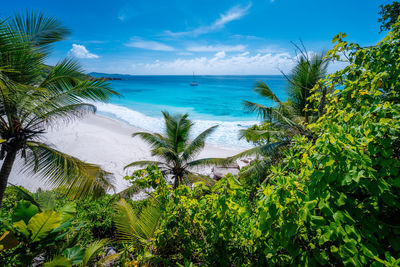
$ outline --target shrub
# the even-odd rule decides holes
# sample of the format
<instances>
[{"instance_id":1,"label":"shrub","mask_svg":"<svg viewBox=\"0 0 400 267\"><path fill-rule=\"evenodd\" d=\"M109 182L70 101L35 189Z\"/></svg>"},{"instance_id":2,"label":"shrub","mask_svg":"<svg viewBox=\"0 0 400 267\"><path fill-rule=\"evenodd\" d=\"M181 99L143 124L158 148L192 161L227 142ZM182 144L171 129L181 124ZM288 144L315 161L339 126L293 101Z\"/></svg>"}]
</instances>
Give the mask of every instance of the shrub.
<instances>
[{"instance_id":1,"label":"shrub","mask_svg":"<svg viewBox=\"0 0 400 267\"><path fill-rule=\"evenodd\" d=\"M319 84L335 89L326 96L325 110L318 110L325 114L307 128L311 135L295 137L291 148L286 151L282 163L271 167L266 184L262 186L253 211L245 188L230 175L209 189L200 184L191 189L183 186L176 189L166 207L160 229L153 244L160 259L165 264L236 265L300 265L399 266L400 259L400 153L400 21L383 40L375 46L364 48L344 41L345 34L338 34L333 41L338 43L328 54L333 60L345 55L349 60L349 66L329 76ZM320 91L317 85L311 98L320 99ZM322 106L317 103L307 108L316 110Z\"/></svg>"}]
</instances>

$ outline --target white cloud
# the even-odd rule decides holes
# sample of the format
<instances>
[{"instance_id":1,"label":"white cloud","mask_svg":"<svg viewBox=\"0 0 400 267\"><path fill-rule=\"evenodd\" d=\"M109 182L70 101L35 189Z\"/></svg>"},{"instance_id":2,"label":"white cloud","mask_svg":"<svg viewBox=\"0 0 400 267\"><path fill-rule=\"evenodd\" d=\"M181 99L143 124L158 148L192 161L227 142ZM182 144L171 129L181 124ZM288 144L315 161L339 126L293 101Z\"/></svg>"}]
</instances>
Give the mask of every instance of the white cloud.
<instances>
[{"instance_id":1,"label":"white cloud","mask_svg":"<svg viewBox=\"0 0 400 267\"><path fill-rule=\"evenodd\" d=\"M168 30L164 32L167 35L175 37L184 36L188 35L197 36L218 30L224 28L225 25L230 22L240 19L244 16L248 14L248 11L252 5L250 2L247 6L243 7L239 6L235 6L219 16L220 17L211 24L212 25L201 26L191 31L177 32L173 32Z\"/></svg>"},{"instance_id":2,"label":"white cloud","mask_svg":"<svg viewBox=\"0 0 400 267\"><path fill-rule=\"evenodd\" d=\"M190 57L184 56L171 60L154 60L151 62L145 62L127 58L123 60L109 60L104 66L97 63L86 63L85 67L89 72L93 71L109 73L114 73L140 75L183 75L187 74L191 75L193 71L199 75L280 75L282 70L287 75L294 66L299 56L291 54L286 50L282 50L281 52L251 53L247 51L237 53L233 52L226 55L226 51L220 50L210 56L204 56ZM329 65L328 74L345 67L348 63L336 62Z\"/></svg>"},{"instance_id":3,"label":"white cloud","mask_svg":"<svg viewBox=\"0 0 400 267\"><path fill-rule=\"evenodd\" d=\"M196 52L217 52L221 51L230 52L241 52L245 50L246 48L246 46L242 45L226 46L228 45L220 45L212 46L214 45L210 45L206 46L192 46L185 48L189 51Z\"/></svg>"},{"instance_id":4,"label":"white cloud","mask_svg":"<svg viewBox=\"0 0 400 267\"><path fill-rule=\"evenodd\" d=\"M69 50L69 54L78 58L86 59L90 59L99 58L99 56L95 54L89 52L84 45L74 44L72 44L72 48Z\"/></svg>"},{"instance_id":5,"label":"white cloud","mask_svg":"<svg viewBox=\"0 0 400 267\"><path fill-rule=\"evenodd\" d=\"M280 74L281 70L288 73L295 63L295 58L288 53L287 52L274 54L269 53L265 54L260 53L251 55L247 52L231 56L227 56L224 51L220 51L211 57L198 57L190 59L184 59L180 58L170 61L162 61L158 60L151 63L130 65L130 68L124 70L136 74L162 74L166 75L175 74L187 74L193 71L199 74L210 74L221 75L228 74L239 75L262 74L266 75L271 74Z\"/></svg>"},{"instance_id":6,"label":"white cloud","mask_svg":"<svg viewBox=\"0 0 400 267\"><path fill-rule=\"evenodd\" d=\"M221 14L219 19L218 19L209 27L212 29L216 29L224 27L225 25L226 24L232 21L237 20L241 18L246 15L252 4L250 3L249 5L243 8L238 6L236 6L227 11L225 14Z\"/></svg>"},{"instance_id":7,"label":"white cloud","mask_svg":"<svg viewBox=\"0 0 400 267\"><path fill-rule=\"evenodd\" d=\"M257 50L257 52L262 53L280 53L285 51L286 50L281 47L277 45L269 45L267 46L266 46Z\"/></svg>"},{"instance_id":8,"label":"white cloud","mask_svg":"<svg viewBox=\"0 0 400 267\"><path fill-rule=\"evenodd\" d=\"M176 50L172 47L162 43L156 41L142 40L141 38L135 37L136 38L132 38L130 42L125 44L125 46L138 48L150 50L161 51L172 51Z\"/></svg>"},{"instance_id":9,"label":"white cloud","mask_svg":"<svg viewBox=\"0 0 400 267\"><path fill-rule=\"evenodd\" d=\"M224 58L226 55L225 51L219 51L221 52L217 52L215 55L216 58Z\"/></svg>"}]
</instances>

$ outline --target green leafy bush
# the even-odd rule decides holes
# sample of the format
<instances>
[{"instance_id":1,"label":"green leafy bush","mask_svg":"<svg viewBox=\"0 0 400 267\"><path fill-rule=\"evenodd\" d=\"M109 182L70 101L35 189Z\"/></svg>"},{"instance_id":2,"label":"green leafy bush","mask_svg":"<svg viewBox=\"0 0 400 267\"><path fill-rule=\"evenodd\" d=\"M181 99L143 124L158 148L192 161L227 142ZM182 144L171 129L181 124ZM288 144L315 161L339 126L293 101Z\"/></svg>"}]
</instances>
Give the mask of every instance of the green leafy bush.
<instances>
[{"instance_id":1,"label":"green leafy bush","mask_svg":"<svg viewBox=\"0 0 400 267\"><path fill-rule=\"evenodd\" d=\"M160 261L164 264L172 264L190 262L197 264L220 266L234 261L238 266L245 265L251 265L253 260L258 261L251 255L254 251L252 247L253 243L255 221L252 217L251 210L247 207L248 201L245 191L238 181L232 175L222 179L210 189L202 183L195 184L192 191L188 186L181 186L174 190L166 208L160 227L153 245Z\"/></svg>"},{"instance_id":2,"label":"green leafy bush","mask_svg":"<svg viewBox=\"0 0 400 267\"><path fill-rule=\"evenodd\" d=\"M399 266L400 259L400 144L400 23L397 23L387 37L375 46L364 48L344 41L345 34L338 34L333 41L338 43L327 55L333 59L348 57L349 66L329 76L318 85L337 88L327 95L324 115L308 127L311 135L295 137L292 148L286 151L282 163L271 167L266 184L262 186L254 209L252 209L244 187L232 177L223 179L210 189L200 184L191 189L183 186L176 189L165 207L164 217L153 243L155 253L163 264L238 265L300 265ZM317 86L312 97L319 100L321 91ZM316 101L316 106L307 107L316 111L320 104Z\"/></svg>"},{"instance_id":3,"label":"green leafy bush","mask_svg":"<svg viewBox=\"0 0 400 267\"><path fill-rule=\"evenodd\" d=\"M21 186L15 187L16 186L11 186L6 188L3 201L0 210L0 233L3 233L7 228L7 221L11 219L12 212L16 204L19 200L24 199L24 195L22 194L30 194L30 192Z\"/></svg>"},{"instance_id":4,"label":"green leafy bush","mask_svg":"<svg viewBox=\"0 0 400 267\"><path fill-rule=\"evenodd\" d=\"M82 245L80 240L82 229L82 224L74 227L72 221L76 214L76 203L65 204L58 212L50 209L42 210L37 206L26 200L22 200L17 202L13 210L10 220L6 222L8 229L0 236L0 266L30 266L34 261L47 267L54 266L90 266L96 258L99 252L109 241L106 239L96 240L90 244ZM101 262L105 263L111 259L115 258L120 255L116 254L101 258Z\"/></svg>"},{"instance_id":5,"label":"green leafy bush","mask_svg":"<svg viewBox=\"0 0 400 267\"><path fill-rule=\"evenodd\" d=\"M340 34L333 39L338 43L333 50L328 53L333 59L345 54L349 59L349 66L327 77L324 83L339 88L327 97L329 103L324 117L309 127L315 135L311 141L303 137L297 139L282 165L272 169L270 177L271 184L264 188L258 211L260 215L259 227L260 233L259 240L268 246L267 256L271 263L299 264L370 265L381 265L394 266L400 264L400 221L398 215L400 211L400 178L399 174L400 164L400 105L399 101L400 85L400 32L398 23L383 41L372 47L362 48L355 44L349 44L343 40L344 35Z\"/></svg>"}]
</instances>

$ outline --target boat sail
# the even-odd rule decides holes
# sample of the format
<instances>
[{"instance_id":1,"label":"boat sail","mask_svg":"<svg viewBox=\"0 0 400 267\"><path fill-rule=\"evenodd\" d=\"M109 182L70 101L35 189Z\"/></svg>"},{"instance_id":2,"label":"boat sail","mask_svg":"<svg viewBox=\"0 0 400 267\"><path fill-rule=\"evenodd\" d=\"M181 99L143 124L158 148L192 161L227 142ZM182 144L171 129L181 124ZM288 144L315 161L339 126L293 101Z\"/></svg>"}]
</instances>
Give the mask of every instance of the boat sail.
<instances>
[{"instance_id":1,"label":"boat sail","mask_svg":"<svg viewBox=\"0 0 400 267\"><path fill-rule=\"evenodd\" d=\"M193 80L190 82L190 86L198 86L198 84L196 80L195 81L195 76L193 71Z\"/></svg>"}]
</instances>

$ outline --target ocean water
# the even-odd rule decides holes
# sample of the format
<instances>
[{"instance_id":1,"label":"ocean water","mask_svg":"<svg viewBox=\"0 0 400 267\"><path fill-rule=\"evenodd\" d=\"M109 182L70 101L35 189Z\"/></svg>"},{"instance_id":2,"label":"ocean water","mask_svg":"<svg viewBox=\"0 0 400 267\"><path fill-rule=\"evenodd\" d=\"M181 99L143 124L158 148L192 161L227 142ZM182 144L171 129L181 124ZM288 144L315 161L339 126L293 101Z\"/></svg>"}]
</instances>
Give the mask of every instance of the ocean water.
<instances>
[{"instance_id":1,"label":"ocean water","mask_svg":"<svg viewBox=\"0 0 400 267\"><path fill-rule=\"evenodd\" d=\"M162 132L164 126L161 111L167 111L171 113L189 113L189 118L194 122L193 135L197 135L209 127L219 125L217 129L206 142L224 147L247 148L252 146L244 140L239 140L238 135L239 130L249 127L259 121L255 114L246 112L243 106L243 100L261 103L265 105L272 105L271 102L259 96L253 92L254 86L257 81L264 81L282 101L287 99L287 82L283 76L195 76L199 86L189 86L192 76L129 76L122 79L110 81L113 88L123 96L113 98L111 102L106 104L97 104L98 113L117 119L144 130L155 132Z\"/></svg>"}]
</instances>

